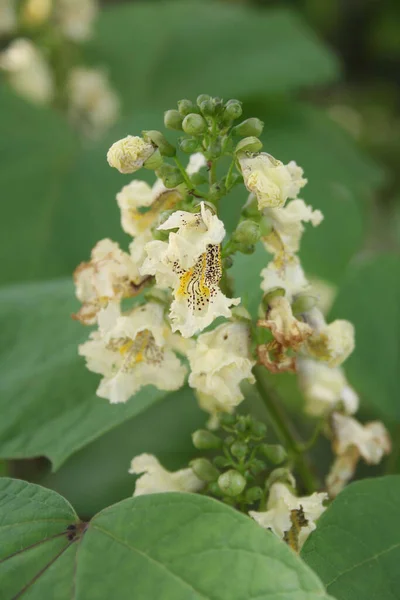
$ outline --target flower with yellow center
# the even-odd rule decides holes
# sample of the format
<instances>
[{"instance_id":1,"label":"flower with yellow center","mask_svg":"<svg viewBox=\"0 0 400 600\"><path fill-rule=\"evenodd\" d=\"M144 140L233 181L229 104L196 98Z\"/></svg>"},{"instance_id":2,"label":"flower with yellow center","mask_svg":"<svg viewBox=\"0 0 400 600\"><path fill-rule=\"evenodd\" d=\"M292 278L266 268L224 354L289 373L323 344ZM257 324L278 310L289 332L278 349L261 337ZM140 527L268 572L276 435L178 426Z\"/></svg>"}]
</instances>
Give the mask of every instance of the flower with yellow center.
<instances>
[{"instance_id":1,"label":"flower with yellow center","mask_svg":"<svg viewBox=\"0 0 400 600\"><path fill-rule=\"evenodd\" d=\"M296 198L300 190L307 182L303 177L303 170L293 161L286 165L281 162L270 155L266 153L248 154L250 153L242 153L238 155L239 164L243 177L246 188L257 197L259 209L270 208L278 208L283 206L288 198Z\"/></svg>"},{"instance_id":2,"label":"flower with yellow center","mask_svg":"<svg viewBox=\"0 0 400 600\"><path fill-rule=\"evenodd\" d=\"M146 495L147 494L169 492L198 492L204 487L204 483L196 476L190 467L173 472L164 469L155 456L148 454L142 454L132 459L129 473L141 476L136 481L134 496Z\"/></svg>"},{"instance_id":3,"label":"flower with yellow center","mask_svg":"<svg viewBox=\"0 0 400 600\"><path fill-rule=\"evenodd\" d=\"M163 306L153 301L135 308L127 314L121 314L117 304L110 304L100 312L98 318L99 330L91 334L89 340L79 347L79 354L85 357L88 369L104 376L97 390L97 396L108 399L112 403L125 402L143 387L150 384L162 390L170 391L179 389L184 383L186 369L167 344L169 332L168 327L164 320Z\"/></svg>"},{"instance_id":4,"label":"flower with yellow center","mask_svg":"<svg viewBox=\"0 0 400 600\"><path fill-rule=\"evenodd\" d=\"M178 229L169 234L168 242L153 240L146 245L147 258L141 269L142 274L155 275L158 286L162 288L172 287L174 294L174 299L171 305L170 314L173 331L179 331L185 337L190 337L210 324L217 316L231 317L230 306L238 304L241 299L229 299L220 291L219 284L222 274L222 266L220 252L220 244L225 234L224 225L202 201L199 213L191 213L184 211L176 211L157 229L162 230Z\"/></svg>"},{"instance_id":5,"label":"flower with yellow center","mask_svg":"<svg viewBox=\"0 0 400 600\"><path fill-rule=\"evenodd\" d=\"M302 546L311 532L316 529L316 522L326 508L323 503L328 499L327 493L318 493L316 492L309 496L299 497L293 494L285 484L277 482L271 486L267 504L267 510L262 512L250 511L249 515L264 528L272 531L275 535L291 544L295 550L299 550Z\"/></svg>"},{"instance_id":6,"label":"flower with yellow center","mask_svg":"<svg viewBox=\"0 0 400 600\"><path fill-rule=\"evenodd\" d=\"M114 143L110 148L107 154L107 160L110 166L115 168L120 172L124 174L132 173L142 168L147 159L149 159L155 151L155 147L151 144L147 142L141 137L128 135L124 138Z\"/></svg>"}]
</instances>

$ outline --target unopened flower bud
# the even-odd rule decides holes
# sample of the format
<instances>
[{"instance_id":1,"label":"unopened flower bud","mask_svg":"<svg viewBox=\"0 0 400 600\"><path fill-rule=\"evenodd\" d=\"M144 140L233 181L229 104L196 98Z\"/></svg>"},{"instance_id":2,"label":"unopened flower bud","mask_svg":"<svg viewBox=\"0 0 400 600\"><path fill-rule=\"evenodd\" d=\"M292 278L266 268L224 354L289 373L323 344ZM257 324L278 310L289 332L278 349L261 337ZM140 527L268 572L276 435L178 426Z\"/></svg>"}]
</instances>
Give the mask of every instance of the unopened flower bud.
<instances>
[{"instance_id":1,"label":"unopened flower bud","mask_svg":"<svg viewBox=\"0 0 400 600\"><path fill-rule=\"evenodd\" d=\"M237 227L232 236L233 241L240 244L251 245L256 244L260 237L259 225L255 222L251 220L244 220L239 223Z\"/></svg>"},{"instance_id":2,"label":"unopened flower bud","mask_svg":"<svg viewBox=\"0 0 400 600\"><path fill-rule=\"evenodd\" d=\"M221 455L214 458L213 459L213 464L218 468L224 469L225 468L230 466L231 465L231 461L224 456Z\"/></svg>"},{"instance_id":3,"label":"unopened flower bud","mask_svg":"<svg viewBox=\"0 0 400 600\"><path fill-rule=\"evenodd\" d=\"M107 160L110 166L115 168L124 174L132 173L140 169L155 151L155 147L150 143L146 141L141 137L128 135L128 136L114 143L110 148L107 154Z\"/></svg>"},{"instance_id":4,"label":"unopened flower bud","mask_svg":"<svg viewBox=\"0 0 400 600\"><path fill-rule=\"evenodd\" d=\"M201 115L193 113L189 113L184 119L182 125L183 131L189 135L199 135L203 133L207 130L207 123Z\"/></svg>"},{"instance_id":5,"label":"unopened flower bud","mask_svg":"<svg viewBox=\"0 0 400 600\"><path fill-rule=\"evenodd\" d=\"M201 113L205 116L211 116L215 113L215 108L211 98L209 99L203 100L200 104L199 102L199 106Z\"/></svg>"},{"instance_id":6,"label":"unopened flower bud","mask_svg":"<svg viewBox=\"0 0 400 600\"><path fill-rule=\"evenodd\" d=\"M210 461L204 458L198 458L190 461L190 466L197 477L203 481L207 482L211 482L216 481L219 476L219 472L213 465Z\"/></svg>"},{"instance_id":7,"label":"unopened flower bud","mask_svg":"<svg viewBox=\"0 0 400 600\"><path fill-rule=\"evenodd\" d=\"M218 448L222 445L222 440L217 436L211 432L207 430L197 430L192 434L192 438L193 444L197 449L202 450L213 449Z\"/></svg>"},{"instance_id":8,"label":"unopened flower bud","mask_svg":"<svg viewBox=\"0 0 400 600\"><path fill-rule=\"evenodd\" d=\"M287 453L284 447L278 444L260 444L260 450L266 457L270 462L276 465L281 464L287 457Z\"/></svg>"},{"instance_id":9,"label":"unopened flower bud","mask_svg":"<svg viewBox=\"0 0 400 600\"><path fill-rule=\"evenodd\" d=\"M182 130L183 117L178 110L172 109L164 112L164 124L166 128L174 130Z\"/></svg>"},{"instance_id":10,"label":"unopened flower bud","mask_svg":"<svg viewBox=\"0 0 400 600\"><path fill-rule=\"evenodd\" d=\"M260 212L258 208L258 201L255 195L251 194L250 193L249 197L242 210L242 215L248 218L251 218L260 217Z\"/></svg>"},{"instance_id":11,"label":"unopened flower bud","mask_svg":"<svg viewBox=\"0 0 400 600\"><path fill-rule=\"evenodd\" d=\"M292 311L294 315L298 315L307 312L316 306L317 302L317 297L305 294L299 294L295 299L292 305Z\"/></svg>"},{"instance_id":12,"label":"unopened flower bud","mask_svg":"<svg viewBox=\"0 0 400 600\"><path fill-rule=\"evenodd\" d=\"M224 108L224 104L222 98L217 97L213 97L215 98L212 98L212 102L214 109L213 111L215 115L219 115L223 110Z\"/></svg>"},{"instance_id":13,"label":"unopened flower bud","mask_svg":"<svg viewBox=\"0 0 400 600\"><path fill-rule=\"evenodd\" d=\"M213 482L209 484L209 488L208 489L211 494L218 497L222 496L222 493L217 482Z\"/></svg>"},{"instance_id":14,"label":"unopened flower bud","mask_svg":"<svg viewBox=\"0 0 400 600\"><path fill-rule=\"evenodd\" d=\"M261 460L257 459L253 459L253 460L250 466L250 470L252 474L256 476L258 475L267 469L267 467L266 463Z\"/></svg>"},{"instance_id":15,"label":"unopened flower bud","mask_svg":"<svg viewBox=\"0 0 400 600\"><path fill-rule=\"evenodd\" d=\"M235 153L246 152L254 153L259 152L262 148L262 142L257 137L251 136L243 139L238 142L235 149Z\"/></svg>"},{"instance_id":16,"label":"unopened flower bud","mask_svg":"<svg viewBox=\"0 0 400 600\"><path fill-rule=\"evenodd\" d=\"M236 125L232 131L233 135L241 136L245 137L250 136L254 136L258 137L262 132L264 127L264 123L260 119L256 118L250 118Z\"/></svg>"},{"instance_id":17,"label":"unopened flower bud","mask_svg":"<svg viewBox=\"0 0 400 600\"><path fill-rule=\"evenodd\" d=\"M211 186L209 192L209 196L210 200L214 201L220 199L226 193L226 189L225 185L222 181L216 183Z\"/></svg>"},{"instance_id":18,"label":"unopened flower bud","mask_svg":"<svg viewBox=\"0 0 400 600\"><path fill-rule=\"evenodd\" d=\"M194 185L197 186L207 183L207 177L203 174L199 172L195 173L193 173L190 177L191 180Z\"/></svg>"},{"instance_id":19,"label":"unopened flower bud","mask_svg":"<svg viewBox=\"0 0 400 600\"><path fill-rule=\"evenodd\" d=\"M247 489L245 493L245 501L249 504L251 504L261 499L263 495L263 491L261 487L255 486L254 487Z\"/></svg>"},{"instance_id":20,"label":"unopened flower bud","mask_svg":"<svg viewBox=\"0 0 400 600\"><path fill-rule=\"evenodd\" d=\"M284 467L282 467L273 470L270 474L266 482L266 489L270 488L274 483L279 482L287 484L294 488L295 486L295 481L293 476L289 469Z\"/></svg>"},{"instance_id":21,"label":"unopened flower bud","mask_svg":"<svg viewBox=\"0 0 400 600\"><path fill-rule=\"evenodd\" d=\"M163 164L164 160L158 148L157 148L153 154L143 163L143 167L150 170L156 170L160 168Z\"/></svg>"},{"instance_id":22,"label":"unopened flower bud","mask_svg":"<svg viewBox=\"0 0 400 600\"><path fill-rule=\"evenodd\" d=\"M247 483L245 478L237 470L231 469L224 473L219 476L218 480L218 484L222 492L226 495L230 497L235 497L241 494L245 488Z\"/></svg>"},{"instance_id":23,"label":"unopened flower bud","mask_svg":"<svg viewBox=\"0 0 400 600\"><path fill-rule=\"evenodd\" d=\"M248 255L253 254L255 251L255 245L249 245L241 244L240 246L239 244L237 250L243 254Z\"/></svg>"},{"instance_id":24,"label":"unopened flower bud","mask_svg":"<svg viewBox=\"0 0 400 600\"><path fill-rule=\"evenodd\" d=\"M180 150L188 154L192 154L196 152L199 148L199 142L197 139L193 138L182 138L178 141L178 145L180 149Z\"/></svg>"},{"instance_id":25,"label":"unopened flower bud","mask_svg":"<svg viewBox=\"0 0 400 600\"><path fill-rule=\"evenodd\" d=\"M176 187L181 184L184 180L182 175L178 168L171 165L164 164L157 171L158 177L162 180L165 187L171 189Z\"/></svg>"},{"instance_id":26,"label":"unopened flower bud","mask_svg":"<svg viewBox=\"0 0 400 600\"><path fill-rule=\"evenodd\" d=\"M179 101L178 102L178 110L180 114L184 117L189 114L191 113L195 113L199 112L199 110L197 106L191 101L187 99L183 99Z\"/></svg>"},{"instance_id":27,"label":"unopened flower bud","mask_svg":"<svg viewBox=\"0 0 400 600\"><path fill-rule=\"evenodd\" d=\"M221 140L218 136L218 138L214 140L208 144L207 149L208 154L213 158L220 156L222 149Z\"/></svg>"},{"instance_id":28,"label":"unopened flower bud","mask_svg":"<svg viewBox=\"0 0 400 600\"><path fill-rule=\"evenodd\" d=\"M267 428L265 424L259 421L254 420L251 425L251 430L253 435L256 439L260 439L266 436Z\"/></svg>"},{"instance_id":29,"label":"unopened flower bud","mask_svg":"<svg viewBox=\"0 0 400 600\"><path fill-rule=\"evenodd\" d=\"M229 426L229 427L235 424L236 420L236 419L235 415L227 413L222 413L219 418L219 419L221 426Z\"/></svg>"},{"instance_id":30,"label":"unopened flower bud","mask_svg":"<svg viewBox=\"0 0 400 600\"><path fill-rule=\"evenodd\" d=\"M263 296L262 303L264 310L268 310L270 307L270 303L273 298L280 296L285 296L285 289L283 288L278 287L271 289L268 293Z\"/></svg>"},{"instance_id":31,"label":"unopened flower bud","mask_svg":"<svg viewBox=\"0 0 400 600\"><path fill-rule=\"evenodd\" d=\"M172 157L176 155L176 150L174 146L167 141L165 137L160 131L154 130L144 131L142 133L145 141L150 142L158 148L163 156Z\"/></svg>"},{"instance_id":32,"label":"unopened flower bud","mask_svg":"<svg viewBox=\"0 0 400 600\"><path fill-rule=\"evenodd\" d=\"M207 94L200 94L197 98L196 102L199 107L203 102L207 101L211 101L213 99Z\"/></svg>"},{"instance_id":33,"label":"unopened flower bud","mask_svg":"<svg viewBox=\"0 0 400 600\"><path fill-rule=\"evenodd\" d=\"M239 459L240 459L245 457L248 451L248 446L244 442L236 441L231 445L230 450L233 456Z\"/></svg>"},{"instance_id":34,"label":"unopened flower bud","mask_svg":"<svg viewBox=\"0 0 400 600\"><path fill-rule=\"evenodd\" d=\"M232 99L227 102L224 112L224 117L228 120L234 120L239 118L242 114L242 104L240 101Z\"/></svg>"}]
</instances>

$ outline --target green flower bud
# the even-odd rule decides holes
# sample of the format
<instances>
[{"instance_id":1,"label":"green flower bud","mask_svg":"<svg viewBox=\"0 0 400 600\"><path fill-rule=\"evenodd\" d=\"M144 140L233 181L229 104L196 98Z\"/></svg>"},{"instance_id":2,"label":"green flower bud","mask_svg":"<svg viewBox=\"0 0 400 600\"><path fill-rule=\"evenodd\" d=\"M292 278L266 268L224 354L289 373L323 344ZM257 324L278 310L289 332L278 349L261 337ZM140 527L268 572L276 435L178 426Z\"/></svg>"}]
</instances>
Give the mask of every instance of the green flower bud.
<instances>
[{"instance_id":1,"label":"green flower bud","mask_svg":"<svg viewBox=\"0 0 400 600\"><path fill-rule=\"evenodd\" d=\"M285 289L283 288L276 287L271 290L266 294L263 296L262 303L264 310L268 310L269 309L271 300L276 297L281 296L285 296Z\"/></svg>"},{"instance_id":2,"label":"green flower bud","mask_svg":"<svg viewBox=\"0 0 400 600\"><path fill-rule=\"evenodd\" d=\"M295 482L294 478L292 474L288 468L281 467L273 470L270 474L265 484L267 489L271 487L274 483L278 482L288 484L292 487L295 487Z\"/></svg>"},{"instance_id":3,"label":"green flower bud","mask_svg":"<svg viewBox=\"0 0 400 600\"><path fill-rule=\"evenodd\" d=\"M260 213L258 207L258 201L255 195L251 194L250 195L246 203L243 207L242 211L242 215L248 218L251 218L260 217Z\"/></svg>"},{"instance_id":4,"label":"green flower bud","mask_svg":"<svg viewBox=\"0 0 400 600\"><path fill-rule=\"evenodd\" d=\"M217 436L211 432L207 430L197 430L192 434L192 438L193 444L197 449L202 450L212 449L219 448L222 444L222 440Z\"/></svg>"},{"instance_id":5,"label":"green flower bud","mask_svg":"<svg viewBox=\"0 0 400 600\"><path fill-rule=\"evenodd\" d=\"M257 439L261 439L265 437L267 430L267 428L265 424L259 421L254 420L251 425L251 429L253 436Z\"/></svg>"},{"instance_id":6,"label":"green flower bud","mask_svg":"<svg viewBox=\"0 0 400 600\"><path fill-rule=\"evenodd\" d=\"M143 167L148 169L151 170L156 170L160 168L163 164L164 160L158 148L157 149L143 164Z\"/></svg>"},{"instance_id":7,"label":"green flower bud","mask_svg":"<svg viewBox=\"0 0 400 600\"><path fill-rule=\"evenodd\" d=\"M226 188L224 182L217 182L210 187L209 194L209 199L213 201L220 199L220 198L226 194Z\"/></svg>"},{"instance_id":8,"label":"green flower bud","mask_svg":"<svg viewBox=\"0 0 400 600\"><path fill-rule=\"evenodd\" d=\"M168 142L165 137L162 133L156 130L151 130L149 131L143 131L142 134L145 141L150 142L154 145L157 146L162 156L172 157L176 155L176 151L175 147Z\"/></svg>"},{"instance_id":9,"label":"green flower bud","mask_svg":"<svg viewBox=\"0 0 400 600\"><path fill-rule=\"evenodd\" d=\"M246 255L249 255L255 252L255 245L246 245L242 244L244 245L239 245L237 249L238 249L238 251Z\"/></svg>"},{"instance_id":10,"label":"green flower bud","mask_svg":"<svg viewBox=\"0 0 400 600\"><path fill-rule=\"evenodd\" d=\"M237 422L236 429L241 433L245 433L251 425L252 419L250 416L239 416L237 420Z\"/></svg>"},{"instance_id":11,"label":"green flower bud","mask_svg":"<svg viewBox=\"0 0 400 600\"><path fill-rule=\"evenodd\" d=\"M231 461L224 456L220 455L213 458L213 461L212 461L215 466L220 469L223 469L230 466L231 465Z\"/></svg>"},{"instance_id":12,"label":"green flower bud","mask_svg":"<svg viewBox=\"0 0 400 600\"><path fill-rule=\"evenodd\" d=\"M306 312L312 309L317 303L317 298L313 296L304 294L301 294L297 296L292 304L292 310L294 315L298 315Z\"/></svg>"},{"instance_id":13,"label":"green flower bud","mask_svg":"<svg viewBox=\"0 0 400 600\"><path fill-rule=\"evenodd\" d=\"M230 450L233 456L239 459L240 459L245 457L248 451L248 446L244 442L236 441L231 445Z\"/></svg>"},{"instance_id":14,"label":"green flower bud","mask_svg":"<svg viewBox=\"0 0 400 600\"><path fill-rule=\"evenodd\" d=\"M204 116L211 116L215 113L215 108L213 103L211 99L207 99L198 104L201 112Z\"/></svg>"},{"instance_id":15,"label":"green flower bud","mask_svg":"<svg viewBox=\"0 0 400 600\"><path fill-rule=\"evenodd\" d=\"M227 102L224 112L224 119L229 120L233 120L237 119L241 116L243 111L242 108L242 104L240 101L232 99Z\"/></svg>"},{"instance_id":16,"label":"green flower bud","mask_svg":"<svg viewBox=\"0 0 400 600\"><path fill-rule=\"evenodd\" d=\"M184 119L182 125L183 131L189 135L199 135L203 133L207 130L207 123L201 115L193 113L189 113Z\"/></svg>"},{"instance_id":17,"label":"green flower bud","mask_svg":"<svg viewBox=\"0 0 400 600\"><path fill-rule=\"evenodd\" d=\"M196 186L204 184L208 181L206 176L199 172L198 172L191 175L190 178L193 184Z\"/></svg>"},{"instance_id":18,"label":"green flower bud","mask_svg":"<svg viewBox=\"0 0 400 600\"><path fill-rule=\"evenodd\" d=\"M235 497L241 494L245 488L247 483L245 478L237 470L231 469L224 473L219 476L218 480L218 484L222 492L229 497Z\"/></svg>"},{"instance_id":19,"label":"green flower bud","mask_svg":"<svg viewBox=\"0 0 400 600\"><path fill-rule=\"evenodd\" d=\"M268 217L264 216L263 216L260 221L260 231L261 237L266 237L271 233L273 229L271 221Z\"/></svg>"},{"instance_id":20,"label":"green flower bud","mask_svg":"<svg viewBox=\"0 0 400 600\"><path fill-rule=\"evenodd\" d=\"M190 466L197 477L203 481L207 482L211 482L216 481L219 476L219 472L213 465L210 461L204 458L198 458L190 461Z\"/></svg>"},{"instance_id":21,"label":"green flower bud","mask_svg":"<svg viewBox=\"0 0 400 600\"><path fill-rule=\"evenodd\" d=\"M224 104L222 98L216 97L215 96L212 100L212 103L214 108L213 112L217 115L221 113L224 109Z\"/></svg>"},{"instance_id":22,"label":"green flower bud","mask_svg":"<svg viewBox=\"0 0 400 600\"><path fill-rule=\"evenodd\" d=\"M267 469L267 467L266 463L258 459L253 459L253 460L250 466L250 470L252 474L256 476L258 475Z\"/></svg>"},{"instance_id":23,"label":"green flower bud","mask_svg":"<svg viewBox=\"0 0 400 600\"><path fill-rule=\"evenodd\" d=\"M262 132L264 127L264 123L260 119L256 118L250 118L240 123L234 127L232 131L233 135L244 137L251 136L256 136L256 137L260 136Z\"/></svg>"},{"instance_id":24,"label":"green flower bud","mask_svg":"<svg viewBox=\"0 0 400 600\"><path fill-rule=\"evenodd\" d=\"M252 245L256 243L260 238L259 225L255 222L251 220L242 220L238 225L232 236L233 241L240 244L248 245Z\"/></svg>"},{"instance_id":25,"label":"green flower bud","mask_svg":"<svg viewBox=\"0 0 400 600\"><path fill-rule=\"evenodd\" d=\"M262 444L259 446L260 452L262 452L270 462L276 465L280 464L285 461L287 457L287 453L284 447L278 444Z\"/></svg>"},{"instance_id":26,"label":"green flower bud","mask_svg":"<svg viewBox=\"0 0 400 600\"><path fill-rule=\"evenodd\" d=\"M209 155L213 158L217 157L221 155L222 151L221 139L219 138L218 138L214 140L207 146L207 151Z\"/></svg>"},{"instance_id":27,"label":"green flower bud","mask_svg":"<svg viewBox=\"0 0 400 600\"><path fill-rule=\"evenodd\" d=\"M211 494L215 496L220 497L222 496L222 493L217 482L213 482L209 484L208 490Z\"/></svg>"},{"instance_id":28,"label":"green flower bud","mask_svg":"<svg viewBox=\"0 0 400 600\"><path fill-rule=\"evenodd\" d=\"M244 152L251 152L255 153L260 151L263 145L261 141L257 137L251 136L252 137L247 137L239 141L235 149L235 153Z\"/></svg>"},{"instance_id":29,"label":"green flower bud","mask_svg":"<svg viewBox=\"0 0 400 600\"><path fill-rule=\"evenodd\" d=\"M235 415L228 413L222 413L219 417L219 421L222 427L223 426L231 426L235 424L236 420L236 419Z\"/></svg>"},{"instance_id":30,"label":"green flower bud","mask_svg":"<svg viewBox=\"0 0 400 600\"><path fill-rule=\"evenodd\" d=\"M213 99L207 94L200 94L197 98L196 102L199 107L200 107L201 104L206 101L210 101Z\"/></svg>"},{"instance_id":31,"label":"green flower bud","mask_svg":"<svg viewBox=\"0 0 400 600\"><path fill-rule=\"evenodd\" d=\"M166 128L174 130L182 130L182 125L183 117L178 110L172 109L164 112L164 124Z\"/></svg>"},{"instance_id":32,"label":"green flower bud","mask_svg":"<svg viewBox=\"0 0 400 600\"><path fill-rule=\"evenodd\" d=\"M233 260L231 256L227 256L224 260L224 265L223 263L224 269L230 269L233 265Z\"/></svg>"},{"instance_id":33,"label":"green flower bud","mask_svg":"<svg viewBox=\"0 0 400 600\"><path fill-rule=\"evenodd\" d=\"M178 110L180 114L184 117L189 114L199 112L199 111L196 105L191 101L187 99L183 99L179 101L178 100L177 106L178 104Z\"/></svg>"},{"instance_id":34,"label":"green flower bud","mask_svg":"<svg viewBox=\"0 0 400 600\"><path fill-rule=\"evenodd\" d=\"M188 154L190 154L194 153L198 150L200 145L198 140L194 138L180 138L178 141L178 146L180 150Z\"/></svg>"},{"instance_id":35,"label":"green flower bud","mask_svg":"<svg viewBox=\"0 0 400 600\"><path fill-rule=\"evenodd\" d=\"M235 440L235 437L231 435L225 438L225 444L229 446L233 444Z\"/></svg>"},{"instance_id":36,"label":"green flower bud","mask_svg":"<svg viewBox=\"0 0 400 600\"><path fill-rule=\"evenodd\" d=\"M255 486L256 487L249 488L245 493L245 499L246 503L251 504L261 499L263 495L263 491L261 487Z\"/></svg>"},{"instance_id":37,"label":"green flower bud","mask_svg":"<svg viewBox=\"0 0 400 600\"><path fill-rule=\"evenodd\" d=\"M178 168L171 165L163 164L157 171L158 176L163 182L165 186L170 189L174 188L181 184L184 180L181 173Z\"/></svg>"}]
</instances>

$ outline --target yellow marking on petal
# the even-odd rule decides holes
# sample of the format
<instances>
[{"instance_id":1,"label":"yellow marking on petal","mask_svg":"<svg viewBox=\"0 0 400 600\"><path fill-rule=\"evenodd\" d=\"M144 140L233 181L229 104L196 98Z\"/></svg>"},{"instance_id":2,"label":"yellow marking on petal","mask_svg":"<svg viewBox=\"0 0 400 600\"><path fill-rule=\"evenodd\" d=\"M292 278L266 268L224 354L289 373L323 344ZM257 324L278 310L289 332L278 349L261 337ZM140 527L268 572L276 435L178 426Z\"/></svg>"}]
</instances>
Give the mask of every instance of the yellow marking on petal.
<instances>
[{"instance_id":1,"label":"yellow marking on petal","mask_svg":"<svg viewBox=\"0 0 400 600\"><path fill-rule=\"evenodd\" d=\"M125 342L125 343L121 345L118 349L121 355L123 355L127 353L131 348L133 344L133 340L130 339Z\"/></svg>"}]
</instances>

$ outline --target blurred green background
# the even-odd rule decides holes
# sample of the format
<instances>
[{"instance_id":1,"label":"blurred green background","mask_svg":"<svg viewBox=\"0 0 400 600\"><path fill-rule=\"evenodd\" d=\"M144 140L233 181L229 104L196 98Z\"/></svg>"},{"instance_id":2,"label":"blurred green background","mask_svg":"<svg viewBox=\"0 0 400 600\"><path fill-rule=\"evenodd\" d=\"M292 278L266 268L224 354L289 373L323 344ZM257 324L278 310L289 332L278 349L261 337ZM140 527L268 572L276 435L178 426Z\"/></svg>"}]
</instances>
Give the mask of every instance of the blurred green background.
<instances>
[{"instance_id":1,"label":"blurred green background","mask_svg":"<svg viewBox=\"0 0 400 600\"><path fill-rule=\"evenodd\" d=\"M304 169L309 182L302 197L326 216L320 228L307 230L300 254L307 273L334 286L338 293L330 315L354 320L357 332L357 350L346 366L350 382L359 390L365 415L382 417L398 438L400 414L398 377L400 274L398 253L400 232L400 100L400 4L394 0L305 0L289 1L167 0L103 2L91 39L79 48L79 62L104 67L122 103L118 122L98 139L87 139L71 127L60 108L37 107L15 94L4 77L0 78L0 185L3 206L0 241L2 261L0 303L1 400L0 451L3 472L43 483L66 495L83 517L132 493L134 484L127 472L131 457L143 451L156 453L168 468L182 467L192 454L190 433L207 420L188 389L167 395L148 387L125 406L111 406L95 396L97 377L87 372L76 348L88 333L69 316L76 309L71 274L78 263L88 259L92 246L104 236L127 245L128 239L121 230L115 195L130 179L109 168L104 157L111 143L123 136L162 127L163 112L184 97L195 99L200 92L244 101L245 116L257 116L265 121L264 149L285 162L295 159ZM236 290L254 307L259 297L257 274L266 261L263 252L255 253L244 269L241 261L233 268L237 278ZM223 202L223 218L231 229L245 199L237 192ZM281 377L272 383L281 389L290 407L302 403L293 377ZM384 470L397 470L398 445ZM321 469L330 456L326 447L321 447ZM7 36L1 42L4 49L10 41Z\"/></svg>"}]
</instances>

